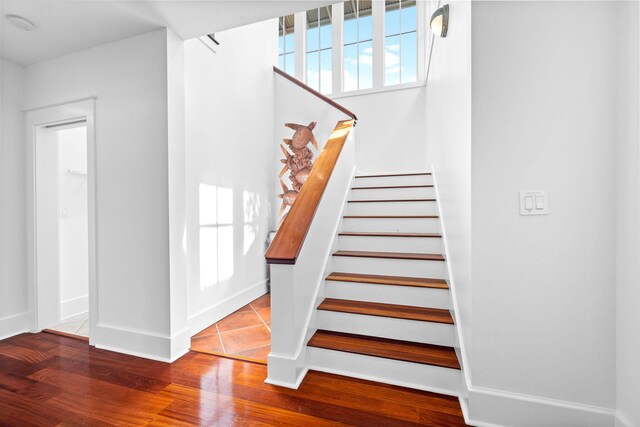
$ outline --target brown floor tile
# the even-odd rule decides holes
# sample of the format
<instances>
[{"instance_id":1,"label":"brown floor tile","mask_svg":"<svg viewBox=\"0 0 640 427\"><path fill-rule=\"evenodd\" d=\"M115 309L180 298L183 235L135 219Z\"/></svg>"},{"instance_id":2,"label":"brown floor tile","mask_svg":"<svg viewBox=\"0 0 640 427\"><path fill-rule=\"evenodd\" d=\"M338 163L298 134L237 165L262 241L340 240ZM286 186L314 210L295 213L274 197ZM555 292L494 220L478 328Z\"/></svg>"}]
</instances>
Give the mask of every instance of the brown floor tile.
<instances>
[{"instance_id":1,"label":"brown floor tile","mask_svg":"<svg viewBox=\"0 0 640 427\"><path fill-rule=\"evenodd\" d=\"M217 334L200 337L196 337L192 338L191 343L191 350L196 351L207 351L212 352L223 353L224 351L218 334Z\"/></svg>"},{"instance_id":2,"label":"brown floor tile","mask_svg":"<svg viewBox=\"0 0 640 427\"><path fill-rule=\"evenodd\" d=\"M216 324L214 324L204 329L192 337L192 338L196 338L215 334L219 334L217 329Z\"/></svg>"},{"instance_id":3,"label":"brown floor tile","mask_svg":"<svg viewBox=\"0 0 640 427\"><path fill-rule=\"evenodd\" d=\"M233 330L262 324L262 322L254 310L247 306L247 309L243 308L220 320L217 324L219 332L221 333Z\"/></svg>"},{"instance_id":4,"label":"brown floor tile","mask_svg":"<svg viewBox=\"0 0 640 427\"><path fill-rule=\"evenodd\" d=\"M251 302L250 304L257 310L261 308L270 308L270 294L266 294Z\"/></svg>"},{"instance_id":5,"label":"brown floor tile","mask_svg":"<svg viewBox=\"0 0 640 427\"><path fill-rule=\"evenodd\" d=\"M256 308L256 310L258 314L262 319L265 323L270 324L271 322L271 310L268 306L267 308Z\"/></svg>"},{"instance_id":6,"label":"brown floor tile","mask_svg":"<svg viewBox=\"0 0 640 427\"><path fill-rule=\"evenodd\" d=\"M259 347L256 348L239 352L235 355L249 358L258 360L267 361L267 357L270 351L270 345Z\"/></svg>"},{"instance_id":7,"label":"brown floor tile","mask_svg":"<svg viewBox=\"0 0 640 427\"><path fill-rule=\"evenodd\" d=\"M266 326L261 321L259 325L220 333L220 335L224 344L225 351L231 354L263 346L270 345L270 333Z\"/></svg>"}]
</instances>

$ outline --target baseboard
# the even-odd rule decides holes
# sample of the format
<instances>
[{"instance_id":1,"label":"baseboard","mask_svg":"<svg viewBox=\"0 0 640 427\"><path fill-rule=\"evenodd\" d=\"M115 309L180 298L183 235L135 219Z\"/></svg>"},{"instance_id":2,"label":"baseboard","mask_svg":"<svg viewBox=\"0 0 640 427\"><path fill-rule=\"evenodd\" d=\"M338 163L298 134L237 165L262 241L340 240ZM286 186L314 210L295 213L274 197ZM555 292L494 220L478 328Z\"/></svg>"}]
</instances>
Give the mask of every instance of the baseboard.
<instances>
[{"instance_id":1,"label":"baseboard","mask_svg":"<svg viewBox=\"0 0 640 427\"><path fill-rule=\"evenodd\" d=\"M614 427L616 415L613 410L605 408L533 396L505 392L472 386L469 391L469 397L463 409L466 424L478 427L555 427L559 426L568 427Z\"/></svg>"},{"instance_id":2,"label":"baseboard","mask_svg":"<svg viewBox=\"0 0 640 427\"><path fill-rule=\"evenodd\" d=\"M268 291L267 278L238 293L189 317L189 327L191 331L191 335L195 334L218 321L263 295Z\"/></svg>"},{"instance_id":3,"label":"baseboard","mask_svg":"<svg viewBox=\"0 0 640 427\"><path fill-rule=\"evenodd\" d=\"M60 303L60 319L61 323L72 321L72 319L88 311L89 309L89 299L88 294L82 296L65 300Z\"/></svg>"},{"instance_id":4,"label":"baseboard","mask_svg":"<svg viewBox=\"0 0 640 427\"><path fill-rule=\"evenodd\" d=\"M637 427L624 415L621 412L617 411L615 413L615 427Z\"/></svg>"},{"instance_id":5,"label":"baseboard","mask_svg":"<svg viewBox=\"0 0 640 427\"><path fill-rule=\"evenodd\" d=\"M294 356L282 355L273 352L268 355L268 374L265 383L293 389L298 389L309 369L307 366L302 367L303 363L300 363L305 360L305 347Z\"/></svg>"},{"instance_id":6,"label":"baseboard","mask_svg":"<svg viewBox=\"0 0 640 427\"><path fill-rule=\"evenodd\" d=\"M1 318L0 319L0 340L14 336L29 331L29 312L23 312Z\"/></svg>"},{"instance_id":7,"label":"baseboard","mask_svg":"<svg viewBox=\"0 0 640 427\"><path fill-rule=\"evenodd\" d=\"M171 363L188 352L190 345L190 334L189 328L185 328L172 336L127 328L103 323L99 323L96 327L96 331L91 330L91 344L98 348L163 362Z\"/></svg>"}]
</instances>

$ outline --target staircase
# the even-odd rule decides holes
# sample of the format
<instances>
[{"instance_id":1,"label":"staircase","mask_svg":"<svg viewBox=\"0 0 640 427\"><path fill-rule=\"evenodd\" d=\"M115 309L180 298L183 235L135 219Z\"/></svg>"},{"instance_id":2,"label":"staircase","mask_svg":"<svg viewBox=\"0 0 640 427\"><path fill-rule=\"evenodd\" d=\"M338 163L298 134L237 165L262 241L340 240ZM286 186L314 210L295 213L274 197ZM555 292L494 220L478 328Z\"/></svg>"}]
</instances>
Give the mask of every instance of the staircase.
<instances>
[{"instance_id":1,"label":"staircase","mask_svg":"<svg viewBox=\"0 0 640 427\"><path fill-rule=\"evenodd\" d=\"M324 297L315 311L315 332L307 343L307 353L310 369L345 375L453 395L460 395L462 381L461 368L456 352L457 342L447 280L447 271L434 188L430 173L355 176L338 238L337 247L329 263L332 271L325 279L321 293Z\"/></svg>"}]
</instances>

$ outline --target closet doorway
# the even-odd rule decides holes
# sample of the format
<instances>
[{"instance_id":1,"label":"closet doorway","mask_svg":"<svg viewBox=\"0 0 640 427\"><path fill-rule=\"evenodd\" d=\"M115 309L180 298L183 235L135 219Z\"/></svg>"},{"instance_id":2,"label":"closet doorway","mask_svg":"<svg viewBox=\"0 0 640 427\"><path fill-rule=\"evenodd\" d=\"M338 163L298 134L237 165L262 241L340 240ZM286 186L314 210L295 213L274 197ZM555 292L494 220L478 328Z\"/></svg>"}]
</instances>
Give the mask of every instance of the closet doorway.
<instances>
[{"instance_id":1,"label":"closet doorway","mask_svg":"<svg viewBox=\"0 0 640 427\"><path fill-rule=\"evenodd\" d=\"M31 193L29 200L31 217L29 221L30 241L29 260L31 299L34 332L45 330L89 340L91 331L96 322L94 310L96 306L95 292L95 187L93 121L93 100L44 108L27 112L27 133L31 138L27 154Z\"/></svg>"}]
</instances>

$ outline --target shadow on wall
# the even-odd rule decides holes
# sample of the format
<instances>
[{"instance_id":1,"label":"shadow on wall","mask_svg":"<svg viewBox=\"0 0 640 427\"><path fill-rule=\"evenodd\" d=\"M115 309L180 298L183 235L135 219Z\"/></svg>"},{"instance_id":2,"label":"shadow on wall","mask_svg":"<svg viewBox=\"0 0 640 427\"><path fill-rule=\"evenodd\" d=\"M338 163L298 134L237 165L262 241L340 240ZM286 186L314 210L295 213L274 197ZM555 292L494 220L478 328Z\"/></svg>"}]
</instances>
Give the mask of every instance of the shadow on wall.
<instances>
[{"instance_id":1,"label":"shadow on wall","mask_svg":"<svg viewBox=\"0 0 640 427\"><path fill-rule=\"evenodd\" d=\"M234 189L201 183L199 187L199 241L200 289L204 290L215 285L227 283L231 280L234 274L234 236L236 231L234 221ZM259 218L262 202L259 194L244 190L242 194L243 217L242 236L238 241L243 241L243 255L247 254L256 242L256 238L259 233Z\"/></svg>"}]
</instances>

